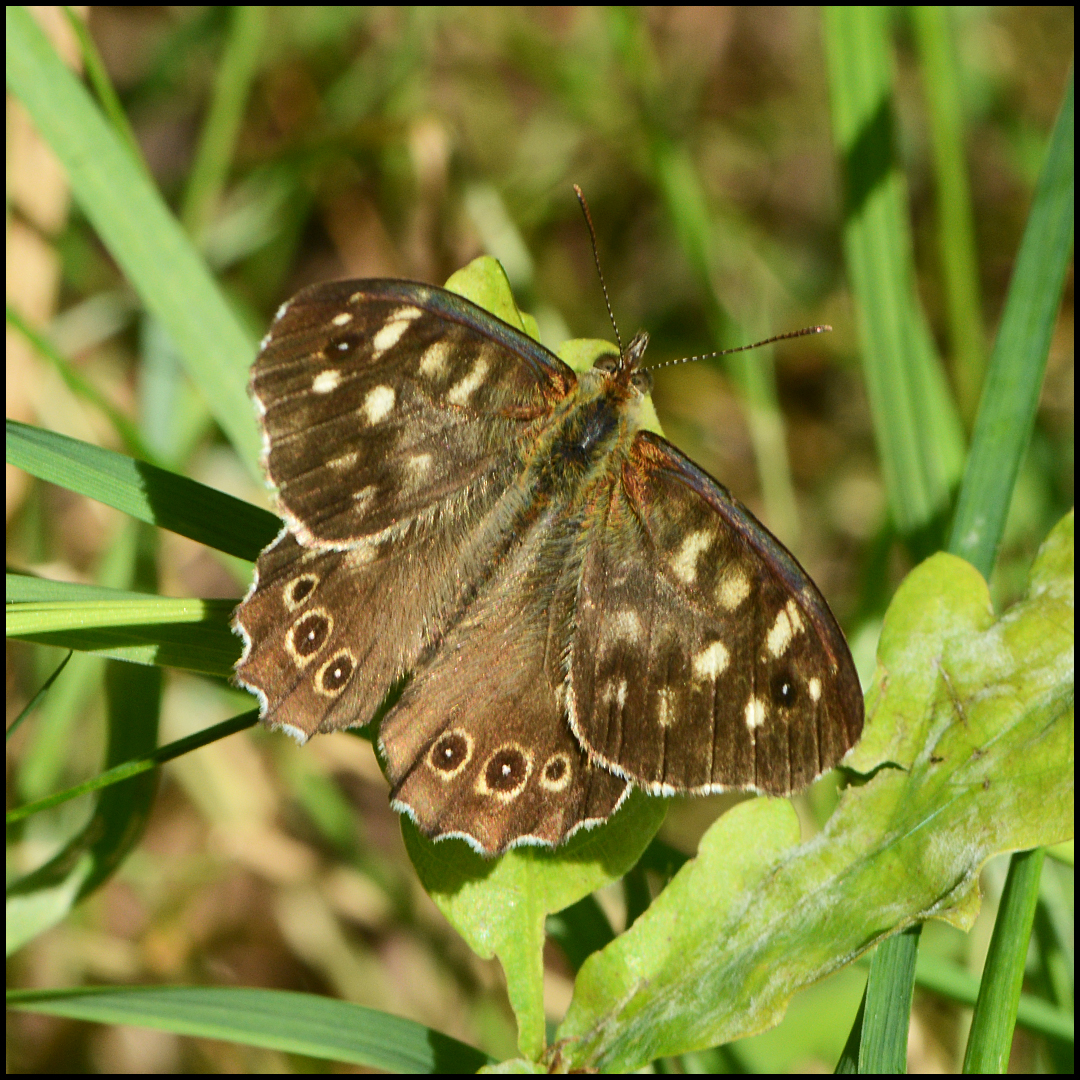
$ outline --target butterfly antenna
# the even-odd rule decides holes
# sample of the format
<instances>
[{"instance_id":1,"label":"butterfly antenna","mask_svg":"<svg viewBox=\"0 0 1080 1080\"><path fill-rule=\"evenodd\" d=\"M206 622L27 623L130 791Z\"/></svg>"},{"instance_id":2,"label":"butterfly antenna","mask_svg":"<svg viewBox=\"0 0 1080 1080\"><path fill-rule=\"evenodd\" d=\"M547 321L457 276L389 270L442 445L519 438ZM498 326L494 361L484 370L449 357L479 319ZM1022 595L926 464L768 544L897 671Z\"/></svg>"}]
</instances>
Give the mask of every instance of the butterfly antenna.
<instances>
[{"instance_id":1,"label":"butterfly antenna","mask_svg":"<svg viewBox=\"0 0 1080 1080\"><path fill-rule=\"evenodd\" d=\"M621 357L624 352L618 327L616 323L602 271L599 258L595 231L586 199L580 187L574 183L573 188L583 211L586 220L590 235L595 264L602 289L609 317L614 330L619 351Z\"/></svg>"},{"instance_id":2,"label":"butterfly antenna","mask_svg":"<svg viewBox=\"0 0 1080 1080\"><path fill-rule=\"evenodd\" d=\"M776 335L751 344L741 346L688 357L659 364L650 370L661 367L672 366L684 363L751 350L780 341L832 331L832 326L822 324Z\"/></svg>"}]
</instances>

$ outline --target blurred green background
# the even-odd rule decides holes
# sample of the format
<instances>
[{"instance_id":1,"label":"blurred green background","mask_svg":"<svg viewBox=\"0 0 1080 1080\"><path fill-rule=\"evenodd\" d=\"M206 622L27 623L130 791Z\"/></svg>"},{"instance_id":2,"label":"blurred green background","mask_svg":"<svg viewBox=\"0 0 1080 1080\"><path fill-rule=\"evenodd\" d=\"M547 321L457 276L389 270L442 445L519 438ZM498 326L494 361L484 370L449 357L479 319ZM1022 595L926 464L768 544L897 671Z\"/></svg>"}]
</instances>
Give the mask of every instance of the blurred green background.
<instances>
[{"instance_id":1,"label":"blurred green background","mask_svg":"<svg viewBox=\"0 0 1080 1080\"><path fill-rule=\"evenodd\" d=\"M623 339L647 328L653 365L822 322L835 331L723 361L707 360L657 371L654 398L667 435L746 503L794 552L821 587L848 634L865 684L884 607L926 542L897 525L882 478L843 249L844 196L837 163L821 11L812 8L258 9L88 8L85 22L149 169L257 341L280 303L303 285L330 278L392 276L438 283L481 252L501 259L522 308L537 315L545 342L612 335L572 183L585 189L598 233L599 253ZM9 985L26 987L108 982L214 983L292 988L336 995L418 1019L505 1057L514 1051L513 1025L497 968L472 956L415 884L370 746L346 734L316 738L306 749L260 730L234 737L167 766L144 840L107 885L9 963ZM969 375L990 346L1073 54L1073 8L949 9L947 21L964 130L957 133L970 191L977 335L958 343L950 317L943 237L927 98L937 87L914 13L896 8L891 20L896 146L910 212L916 287L967 430L978 398ZM17 108L9 122L9 297L108 399L138 421L148 444L179 471L263 505L269 504L181 375L168 343L135 299ZM9 1067L15 1071L308 1071L322 1064L231 1045L19 1014L9 1022ZM999 608L1020 595L1035 548L1073 500L1072 280L1070 275L1051 350L1034 435L1017 485L992 586ZM126 521L111 510L8 470L8 564L65 580L99 581ZM24 802L98 772L103 738L102 663L79 656L80 666L9 748L9 774ZM849 1030L865 976L856 966L798 997L780 1029L735 1045L701 1066L778 1070L831 1067ZM110 422L9 332L8 416L119 449ZM240 597L251 568L164 533L150 575L165 596ZM166 676L160 741L175 739L250 707L249 697L175 672ZM965 1041L965 1010L917 993L909 1068L952 1070ZM38 866L86 819L87 802L32 818L9 851L9 874ZM12 642L8 651L8 716L23 707L59 653ZM675 801L663 837L688 853L725 800ZM979 971L993 903L969 937L931 924L923 945ZM554 946L548 958L549 1017L562 1016L572 981ZM1048 1066L1044 1049L1019 1031L1012 1051L1018 1071ZM815 789L799 803L808 831L827 814L831 793ZM52 28L69 58L79 51L59 18ZM984 883L993 901L1002 876L992 863ZM619 927L621 895L601 898Z\"/></svg>"}]
</instances>

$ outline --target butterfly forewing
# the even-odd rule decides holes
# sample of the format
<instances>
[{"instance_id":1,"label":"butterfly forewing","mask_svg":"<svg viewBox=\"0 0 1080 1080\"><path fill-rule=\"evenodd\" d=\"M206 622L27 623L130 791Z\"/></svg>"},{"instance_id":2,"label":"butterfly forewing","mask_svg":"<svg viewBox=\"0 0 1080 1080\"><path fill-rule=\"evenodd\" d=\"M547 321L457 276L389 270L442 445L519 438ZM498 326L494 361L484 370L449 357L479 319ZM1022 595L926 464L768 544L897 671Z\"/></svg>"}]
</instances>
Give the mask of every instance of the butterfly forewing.
<instances>
[{"instance_id":1,"label":"butterfly forewing","mask_svg":"<svg viewBox=\"0 0 1080 1080\"><path fill-rule=\"evenodd\" d=\"M406 282L338 282L302 291L279 313L254 367L251 381L264 429L266 469L290 529L260 556L252 589L234 620L246 643L236 677L262 698L264 721L301 737L367 722L393 683L420 661L515 539L505 520L520 503L520 492L505 504L544 418L575 381L571 370L522 335L453 294Z\"/></svg>"},{"instance_id":2,"label":"butterfly forewing","mask_svg":"<svg viewBox=\"0 0 1080 1080\"><path fill-rule=\"evenodd\" d=\"M780 795L801 788L838 761L857 738L862 725L862 697L845 641L820 593L791 556L723 488L660 437L641 432L619 470L613 470L597 503L597 525L587 530L569 668L569 709L574 732L599 761L649 790L666 793L749 788Z\"/></svg>"},{"instance_id":3,"label":"butterfly forewing","mask_svg":"<svg viewBox=\"0 0 1080 1080\"><path fill-rule=\"evenodd\" d=\"M267 337L253 371L251 390L259 406L266 445L265 466L293 532L304 544L340 546L391 529L399 531L425 514L450 516L477 497L499 493L519 475L521 450L528 446L537 428L575 380L572 372L536 345L534 354L523 355L528 339L459 297L420 285L393 281L340 282L306 289L285 306Z\"/></svg>"}]
</instances>

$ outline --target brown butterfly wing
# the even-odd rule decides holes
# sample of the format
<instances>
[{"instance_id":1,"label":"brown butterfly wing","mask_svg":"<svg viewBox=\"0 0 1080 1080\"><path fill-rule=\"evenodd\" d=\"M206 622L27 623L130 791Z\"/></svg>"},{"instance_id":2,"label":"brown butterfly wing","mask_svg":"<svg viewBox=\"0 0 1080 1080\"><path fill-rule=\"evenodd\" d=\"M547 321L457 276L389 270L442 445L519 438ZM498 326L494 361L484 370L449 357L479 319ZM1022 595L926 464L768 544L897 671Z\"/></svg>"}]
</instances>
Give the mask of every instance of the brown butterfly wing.
<instances>
[{"instance_id":1,"label":"brown butterfly wing","mask_svg":"<svg viewBox=\"0 0 1080 1080\"><path fill-rule=\"evenodd\" d=\"M659 436L644 431L636 436L620 468L612 471L592 500L596 519L587 532L578 588L575 631L570 651L568 707L573 730L594 758L653 793L716 791L741 787L780 795L801 788L838 761L860 735L863 719L862 693L846 642L823 597L792 556L720 485Z\"/></svg>"},{"instance_id":2,"label":"brown butterfly wing","mask_svg":"<svg viewBox=\"0 0 1080 1080\"><path fill-rule=\"evenodd\" d=\"M489 856L521 843L559 844L579 829L608 819L629 792L627 781L593 765L570 731L565 712L562 663L572 615L573 583L563 575L574 534L568 518L542 518L483 589L463 619L451 630L430 663L424 664L381 726L379 742L391 783L393 806L413 817L421 831L430 836L460 835Z\"/></svg>"},{"instance_id":3,"label":"brown butterfly wing","mask_svg":"<svg viewBox=\"0 0 1080 1080\"><path fill-rule=\"evenodd\" d=\"M366 723L394 681L413 667L513 540L505 525L505 495L520 475L524 456L553 409L576 381L572 371L530 339L454 294L407 282L359 281L316 286L300 293L281 310L254 365L251 384L263 424L266 469L289 529L259 556L254 585L233 620L246 642L236 679L261 697L264 722L301 736Z\"/></svg>"}]
</instances>

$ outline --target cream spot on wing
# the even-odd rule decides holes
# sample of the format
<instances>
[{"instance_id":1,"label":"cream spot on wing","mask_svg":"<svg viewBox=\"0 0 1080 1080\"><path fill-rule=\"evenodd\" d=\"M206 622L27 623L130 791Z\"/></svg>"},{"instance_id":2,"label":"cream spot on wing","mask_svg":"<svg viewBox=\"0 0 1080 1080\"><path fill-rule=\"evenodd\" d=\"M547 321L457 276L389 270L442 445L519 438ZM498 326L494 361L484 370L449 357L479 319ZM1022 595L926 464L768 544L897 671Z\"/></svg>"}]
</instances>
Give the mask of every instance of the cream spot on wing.
<instances>
[{"instance_id":1,"label":"cream spot on wing","mask_svg":"<svg viewBox=\"0 0 1080 1080\"><path fill-rule=\"evenodd\" d=\"M692 666L695 678L699 680L716 680L728 667L730 660L730 653L726 646L720 641L715 641L708 645L693 657Z\"/></svg>"},{"instance_id":2,"label":"cream spot on wing","mask_svg":"<svg viewBox=\"0 0 1080 1080\"><path fill-rule=\"evenodd\" d=\"M626 699L628 686L626 679L621 679L617 687L615 696L617 704L620 710L624 707Z\"/></svg>"},{"instance_id":3,"label":"cream spot on wing","mask_svg":"<svg viewBox=\"0 0 1080 1080\"><path fill-rule=\"evenodd\" d=\"M671 704L669 696L669 692L667 688L662 688L658 691L657 700L657 722L660 727L665 728L671 727L674 723L676 718L674 709Z\"/></svg>"},{"instance_id":4,"label":"cream spot on wing","mask_svg":"<svg viewBox=\"0 0 1080 1080\"><path fill-rule=\"evenodd\" d=\"M345 564L351 568L357 568L371 563L376 557L380 547L379 543L368 538L357 541L348 548L345 554Z\"/></svg>"},{"instance_id":5,"label":"cream spot on wing","mask_svg":"<svg viewBox=\"0 0 1080 1080\"><path fill-rule=\"evenodd\" d=\"M348 312L344 312L337 315L331 320L331 324L335 326L343 326L349 324L353 318L352 314Z\"/></svg>"},{"instance_id":6,"label":"cream spot on wing","mask_svg":"<svg viewBox=\"0 0 1080 1080\"><path fill-rule=\"evenodd\" d=\"M332 368L321 372L314 377L312 384L312 390L314 393L323 394L333 391L341 382L341 372Z\"/></svg>"},{"instance_id":7,"label":"cream spot on wing","mask_svg":"<svg viewBox=\"0 0 1080 1080\"><path fill-rule=\"evenodd\" d=\"M350 451L331 459L327 463L328 467L335 470L344 470L352 468L356 463L359 457L358 451Z\"/></svg>"},{"instance_id":8,"label":"cream spot on wing","mask_svg":"<svg viewBox=\"0 0 1080 1080\"><path fill-rule=\"evenodd\" d=\"M716 586L715 595L717 602L723 610L730 612L736 610L745 600L750 592L750 581L744 570L736 566L725 571Z\"/></svg>"},{"instance_id":9,"label":"cream spot on wing","mask_svg":"<svg viewBox=\"0 0 1080 1080\"><path fill-rule=\"evenodd\" d=\"M376 495L378 489L376 485L367 485L353 493L353 499L357 509L362 511L366 509Z\"/></svg>"},{"instance_id":10,"label":"cream spot on wing","mask_svg":"<svg viewBox=\"0 0 1080 1080\"><path fill-rule=\"evenodd\" d=\"M758 698L751 696L747 703L745 711L745 722L748 729L753 731L764 723L766 714L764 705Z\"/></svg>"},{"instance_id":11,"label":"cream spot on wing","mask_svg":"<svg viewBox=\"0 0 1080 1080\"><path fill-rule=\"evenodd\" d=\"M413 307L403 307L391 315L388 320L372 338L372 359L376 359L399 342L413 320L423 314L420 309Z\"/></svg>"},{"instance_id":12,"label":"cream spot on wing","mask_svg":"<svg viewBox=\"0 0 1080 1080\"><path fill-rule=\"evenodd\" d=\"M379 423L393 410L396 400L396 396L393 388L387 385L380 385L369 390L363 402L362 409L368 421L372 425Z\"/></svg>"},{"instance_id":13,"label":"cream spot on wing","mask_svg":"<svg viewBox=\"0 0 1080 1080\"><path fill-rule=\"evenodd\" d=\"M766 636L766 647L772 656L778 658L786 651L795 634L801 632L804 626L798 607L794 600L789 600L784 608L779 612L773 625Z\"/></svg>"},{"instance_id":14,"label":"cream spot on wing","mask_svg":"<svg viewBox=\"0 0 1080 1080\"><path fill-rule=\"evenodd\" d=\"M639 643L643 638L643 627L639 615L635 611L628 609L622 609L615 613L611 620L611 633L616 638L633 643Z\"/></svg>"},{"instance_id":15,"label":"cream spot on wing","mask_svg":"<svg viewBox=\"0 0 1080 1080\"><path fill-rule=\"evenodd\" d=\"M451 404L461 407L467 405L474 392L485 380L488 370L487 360L481 356L474 363L469 373L452 387L447 394L447 399Z\"/></svg>"},{"instance_id":16,"label":"cream spot on wing","mask_svg":"<svg viewBox=\"0 0 1080 1080\"><path fill-rule=\"evenodd\" d=\"M812 677L808 682L807 687L810 698L816 703L820 700L822 687L820 679L816 677Z\"/></svg>"},{"instance_id":17,"label":"cream spot on wing","mask_svg":"<svg viewBox=\"0 0 1080 1080\"><path fill-rule=\"evenodd\" d=\"M450 348L449 343L445 341L437 341L428 347L422 355L419 364L420 373L424 376L432 379L444 376L448 369L448 359Z\"/></svg>"},{"instance_id":18,"label":"cream spot on wing","mask_svg":"<svg viewBox=\"0 0 1080 1080\"><path fill-rule=\"evenodd\" d=\"M417 483L424 479L430 472L433 460L432 454L426 452L413 455L406 459L406 465L411 475L413 482Z\"/></svg>"},{"instance_id":19,"label":"cream spot on wing","mask_svg":"<svg viewBox=\"0 0 1080 1080\"><path fill-rule=\"evenodd\" d=\"M695 531L685 535L679 550L671 561L671 568L676 577L686 585L691 585L696 581L697 573L697 562L700 555L711 545L712 540L711 533L704 531Z\"/></svg>"}]
</instances>

